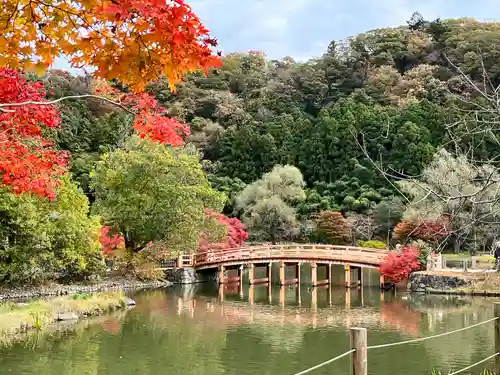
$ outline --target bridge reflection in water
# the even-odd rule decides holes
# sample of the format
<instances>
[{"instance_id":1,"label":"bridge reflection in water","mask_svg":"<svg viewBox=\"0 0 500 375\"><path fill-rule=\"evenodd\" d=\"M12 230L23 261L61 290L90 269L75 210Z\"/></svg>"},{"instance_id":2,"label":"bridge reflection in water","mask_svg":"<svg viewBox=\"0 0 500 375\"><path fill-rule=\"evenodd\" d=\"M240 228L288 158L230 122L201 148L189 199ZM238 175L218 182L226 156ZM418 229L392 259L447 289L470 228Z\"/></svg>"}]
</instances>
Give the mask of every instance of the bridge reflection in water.
<instances>
[{"instance_id":1,"label":"bridge reflection in water","mask_svg":"<svg viewBox=\"0 0 500 375\"><path fill-rule=\"evenodd\" d=\"M197 321L201 321L212 326L231 326L243 324L260 324L267 325L276 323L309 326L313 328L324 326L341 326L346 327L358 324L366 326L375 326L386 325L399 331L408 329L408 334L419 334L416 328L420 323L420 313L412 311L401 301L396 301L394 293L381 291L377 288L351 288L333 287L328 285L314 288L307 288L296 286L278 286L265 285L244 287L241 283L236 284L220 284L218 288L218 294L211 296L201 296L197 293L178 296L176 303L177 315L186 315ZM369 294L370 304L365 304L365 294Z\"/></svg>"}]
</instances>

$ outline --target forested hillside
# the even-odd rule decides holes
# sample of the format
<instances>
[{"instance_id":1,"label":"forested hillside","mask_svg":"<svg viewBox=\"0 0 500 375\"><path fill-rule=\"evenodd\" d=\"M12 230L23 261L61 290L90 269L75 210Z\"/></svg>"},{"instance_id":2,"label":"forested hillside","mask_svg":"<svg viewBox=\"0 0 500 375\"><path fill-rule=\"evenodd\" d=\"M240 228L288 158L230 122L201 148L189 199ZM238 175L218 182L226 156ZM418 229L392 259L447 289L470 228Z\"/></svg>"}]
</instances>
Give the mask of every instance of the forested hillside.
<instances>
[{"instance_id":1,"label":"forested hillside","mask_svg":"<svg viewBox=\"0 0 500 375\"><path fill-rule=\"evenodd\" d=\"M302 221L321 211L339 211L356 222L370 222L370 229L359 228L358 238L368 240L377 235L385 241L404 211L402 205L411 194L399 190L393 182L421 174L442 146L457 157L464 156L472 163L488 161L498 155L500 148L495 126L497 103L489 102L482 92L500 84L500 23L484 23L469 19L425 21L418 13L405 26L369 31L341 41L332 41L324 55L306 62L296 62L287 56L280 60L267 60L263 52L253 51L246 54L230 54L224 57L222 67L210 71L206 77L203 73L187 75L174 93L169 90L167 80L150 84L146 89L175 117L189 125L192 133L187 140L200 151L204 168L213 187L232 198L226 203L225 214L242 216L234 204L235 198L247 185L259 179L276 165L293 165L301 171L306 185L305 198L291 203ZM94 195L88 188L88 172L101 153L119 146L127 132L126 114L108 105L80 101L63 105L63 126L55 136L59 146L72 152L72 173L92 200ZM60 73L53 73L46 78L56 97L64 94L92 91L90 82ZM487 108L494 117L488 125L476 115L488 116ZM473 246L482 248L483 237ZM475 107L472 101L484 102ZM472 234L460 234L464 239Z\"/></svg>"},{"instance_id":2,"label":"forested hillside","mask_svg":"<svg viewBox=\"0 0 500 375\"><path fill-rule=\"evenodd\" d=\"M168 151L138 140L147 124L134 121L129 109L111 101L129 89L116 80L107 83L88 77L75 77L63 71L51 71L41 78L29 75L28 80L42 82L50 100L70 95L94 94L108 96L109 101L90 98L61 101L57 104L61 119L60 127L44 129L44 134L55 142L56 148L70 152L71 177L84 191L95 214L119 236L123 235L126 247L139 252L147 243L167 240L171 251L194 246L200 233L189 235L188 230L208 232L199 212L206 209L242 219L254 241L316 241L376 246L419 240L436 248L476 251L485 249L498 236L500 181L496 160L500 152L498 119L500 115L500 23L468 19L427 21L416 12L405 26L368 31L342 41L332 41L323 55L303 63L289 58L269 60L259 51L223 56L222 66L186 76L173 93L166 79L150 83L145 89L158 103L143 97L133 110L160 105L168 109L168 116L189 125L190 130L176 123L168 134L157 135L169 139L168 144L182 147ZM2 208L11 215L20 215L19 206ZM12 231L12 220L2 226L5 232ZM179 222L186 221L186 232L179 233ZM247 237L238 229L239 241Z\"/></svg>"}]
</instances>

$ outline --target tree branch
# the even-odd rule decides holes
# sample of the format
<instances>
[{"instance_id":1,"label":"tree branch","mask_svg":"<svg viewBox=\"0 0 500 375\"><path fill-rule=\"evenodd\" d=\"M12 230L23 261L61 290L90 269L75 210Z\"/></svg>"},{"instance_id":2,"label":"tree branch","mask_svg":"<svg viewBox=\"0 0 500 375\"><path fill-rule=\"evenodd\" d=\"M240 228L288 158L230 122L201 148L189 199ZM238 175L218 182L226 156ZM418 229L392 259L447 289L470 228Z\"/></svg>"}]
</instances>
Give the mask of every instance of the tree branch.
<instances>
[{"instance_id":1,"label":"tree branch","mask_svg":"<svg viewBox=\"0 0 500 375\"><path fill-rule=\"evenodd\" d=\"M81 95L75 95L65 96L51 101L47 101L41 102L31 101L12 103L0 103L0 112L11 113L15 112L15 109L9 109L6 107L19 107L29 105L52 105L61 102L65 100L74 99L91 98L103 101L114 105L122 109L131 114L135 114L135 112L120 103L102 96L90 94L83 94Z\"/></svg>"}]
</instances>

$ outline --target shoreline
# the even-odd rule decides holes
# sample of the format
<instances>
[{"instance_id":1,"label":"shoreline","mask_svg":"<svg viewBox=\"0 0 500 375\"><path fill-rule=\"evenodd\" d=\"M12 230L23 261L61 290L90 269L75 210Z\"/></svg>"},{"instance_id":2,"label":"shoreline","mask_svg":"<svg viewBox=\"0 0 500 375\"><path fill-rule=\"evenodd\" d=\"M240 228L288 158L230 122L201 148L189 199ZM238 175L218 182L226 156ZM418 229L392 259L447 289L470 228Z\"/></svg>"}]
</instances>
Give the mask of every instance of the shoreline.
<instances>
[{"instance_id":1,"label":"shoreline","mask_svg":"<svg viewBox=\"0 0 500 375\"><path fill-rule=\"evenodd\" d=\"M438 290L428 289L424 291L408 291L408 293L413 294L417 294L421 295L425 294L438 295L448 295L467 296L490 297L500 297L500 291L496 292L480 291L475 291L453 290L454 289L448 290Z\"/></svg>"},{"instance_id":2,"label":"shoreline","mask_svg":"<svg viewBox=\"0 0 500 375\"><path fill-rule=\"evenodd\" d=\"M82 293L92 293L109 291L128 290L135 290L150 289L170 287L174 285L171 281L155 281L145 282L123 278L109 278L99 282L91 283L60 284L56 283L38 286L28 286L10 287L0 286L0 302L4 301L19 300L29 300L47 297L70 295Z\"/></svg>"},{"instance_id":3,"label":"shoreline","mask_svg":"<svg viewBox=\"0 0 500 375\"><path fill-rule=\"evenodd\" d=\"M4 344L21 337L25 334L35 331L44 331L46 328L58 323L68 323L69 326L91 317L100 316L114 311L125 310L136 305L135 301L129 298L121 291L110 291L87 294L59 296L46 300L35 300L28 302L18 303L11 301L6 301L0 305L0 344Z\"/></svg>"},{"instance_id":4,"label":"shoreline","mask_svg":"<svg viewBox=\"0 0 500 375\"><path fill-rule=\"evenodd\" d=\"M444 270L442 271L422 271L411 273L407 283L407 292L411 294L424 294L469 296L492 297L500 297L500 274L488 272L472 272L468 273L448 272Z\"/></svg>"}]
</instances>

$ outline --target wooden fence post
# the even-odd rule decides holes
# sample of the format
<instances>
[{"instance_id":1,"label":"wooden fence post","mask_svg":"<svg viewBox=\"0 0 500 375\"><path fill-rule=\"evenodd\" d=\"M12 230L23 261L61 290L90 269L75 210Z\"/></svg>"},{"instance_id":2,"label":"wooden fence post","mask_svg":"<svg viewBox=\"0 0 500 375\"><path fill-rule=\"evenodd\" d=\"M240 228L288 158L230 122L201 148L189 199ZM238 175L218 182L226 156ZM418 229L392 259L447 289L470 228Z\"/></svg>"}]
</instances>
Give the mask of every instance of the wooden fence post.
<instances>
[{"instance_id":1,"label":"wooden fence post","mask_svg":"<svg viewBox=\"0 0 500 375\"><path fill-rule=\"evenodd\" d=\"M351 348L356 350L351 354L351 375L367 375L367 332L366 328L350 328L350 334Z\"/></svg>"},{"instance_id":2,"label":"wooden fence post","mask_svg":"<svg viewBox=\"0 0 500 375\"><path fill-rule=\"evenodd\" d=\"M499 353L500 351L500 302L495 302L494 305L494 315L497 319L494 321L494 325L495 349L495 353ZM495 374L500 375L500 355L495 356Z\"/></svg>"}]
</instances>

